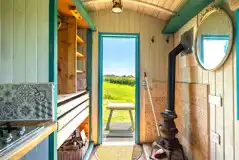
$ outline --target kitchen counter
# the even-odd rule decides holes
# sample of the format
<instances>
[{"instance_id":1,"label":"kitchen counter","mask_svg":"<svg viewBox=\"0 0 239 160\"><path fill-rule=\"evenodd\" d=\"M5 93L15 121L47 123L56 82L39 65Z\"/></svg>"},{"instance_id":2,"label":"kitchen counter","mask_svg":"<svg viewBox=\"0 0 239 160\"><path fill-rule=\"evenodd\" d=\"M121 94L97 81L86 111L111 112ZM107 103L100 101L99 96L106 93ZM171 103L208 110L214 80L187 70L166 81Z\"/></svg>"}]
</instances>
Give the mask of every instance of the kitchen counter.
<instances>
[{"instance_id":1,"label":"kitchen counter","mask_svg":"<svg viewBox=\"0 0 239 160\"><path fill-rule=\"evenodd\" d=\"M5 159L13 160L17 160L24 156L26 154L30 151L36 146L39 144L45 139L53 132L56 130L57 130L57 123L53 123L55 124L48 125L44 128L38 133L37 133L24 142L19 145L6 154L4 156L0 157L0 160L7 160Z\"/></svg>"}]
</instances>

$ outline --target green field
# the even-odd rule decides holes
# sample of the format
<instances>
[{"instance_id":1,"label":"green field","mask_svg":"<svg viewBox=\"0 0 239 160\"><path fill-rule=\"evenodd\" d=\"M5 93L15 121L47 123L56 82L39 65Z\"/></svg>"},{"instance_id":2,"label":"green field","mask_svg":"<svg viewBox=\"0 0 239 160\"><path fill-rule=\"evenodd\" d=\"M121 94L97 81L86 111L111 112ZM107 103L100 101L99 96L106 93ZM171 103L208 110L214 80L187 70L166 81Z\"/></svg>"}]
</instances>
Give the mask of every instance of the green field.
<instances>
[{"instance_id":1,"label":"green field","mask_svg":"<svg viewBox=\"0 0 239 160\"><path fill-rule=\"evenodd\" d=\"M120 84L115 84L107 82L104 82L103 85L103 97L104 95L103 102L103 122L106 123L108 119L109 114L109 110L105 108L107 107L106 106L109 101L112 102L128 102L134 103L135 101L135 86L124 85ZM111 121L112 122L130 122L129 113L128 111L114 111L113 114ZM134 112L133 113L134 115Z\"/></svg>"}]
</instances>

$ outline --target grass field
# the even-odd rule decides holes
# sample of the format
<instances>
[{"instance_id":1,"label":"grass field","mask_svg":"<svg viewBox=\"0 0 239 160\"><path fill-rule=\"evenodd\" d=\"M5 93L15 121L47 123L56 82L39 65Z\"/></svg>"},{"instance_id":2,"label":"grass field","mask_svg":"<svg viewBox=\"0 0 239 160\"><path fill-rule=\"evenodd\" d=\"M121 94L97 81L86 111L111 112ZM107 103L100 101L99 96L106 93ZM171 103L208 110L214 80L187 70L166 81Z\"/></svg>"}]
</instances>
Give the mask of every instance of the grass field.
<instances>
[{"instance_id":1,"label":"grass field","mask_svg":"<svg viewBox=\"0 0 239 160\"><path fill-rule=\"evenodd\" d=\"M104 94L103 103L103 122L106 123L108 119L109 114L109 110L105 108L107 107L106 106L109 101L112 102L127 102L134 103L135 101L135 87L133 86L119 84L115 84L107 82L104 82L103 85L103 96ZM128 111L114 111L113 114L111 121L112 122L130 122L129 113ZM133 114L134 116L134 111Z\"/></svg>"}]
</instances>

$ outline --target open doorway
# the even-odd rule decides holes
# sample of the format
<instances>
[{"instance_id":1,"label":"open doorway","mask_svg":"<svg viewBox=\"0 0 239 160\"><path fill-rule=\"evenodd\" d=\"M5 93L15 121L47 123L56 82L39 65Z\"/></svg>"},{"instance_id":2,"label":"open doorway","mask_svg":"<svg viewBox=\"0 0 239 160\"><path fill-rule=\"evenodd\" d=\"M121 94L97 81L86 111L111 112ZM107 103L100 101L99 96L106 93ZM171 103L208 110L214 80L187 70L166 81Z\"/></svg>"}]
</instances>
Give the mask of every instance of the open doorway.
<instances>
[{"instance_id":1,"label":"open doorway","mask_svg":"<svg viewBox=\"0 0 239 160\"><path fill-rule=\"evenodd\" d=\"M134 142L138 143L139 127L139 36L130 34L122 34L100 33L99 40L99 109L99 143L116 142Z\"/></svg>"}]
</instances>

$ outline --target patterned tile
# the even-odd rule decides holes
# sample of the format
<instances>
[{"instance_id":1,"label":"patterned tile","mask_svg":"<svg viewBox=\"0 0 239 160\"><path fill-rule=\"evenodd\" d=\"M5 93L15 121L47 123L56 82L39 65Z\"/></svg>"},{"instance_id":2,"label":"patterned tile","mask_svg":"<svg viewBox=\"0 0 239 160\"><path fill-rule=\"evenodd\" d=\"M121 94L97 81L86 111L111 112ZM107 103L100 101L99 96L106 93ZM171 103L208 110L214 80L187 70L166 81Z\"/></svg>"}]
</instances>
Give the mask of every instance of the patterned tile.
<instances>
[{"instance_id":1,"label":"patterned tile","mask_svg":"<svg viewBox=\"0 0 239 160\"><path fill-rule=\"evenodd\" d=\"M44 84L4 84L0 85L0 122L3 121L14 121L35 120L52 120L53 118L53 92L53 84L51 83L48 83Z\"/></svg>"}]
</instances>

